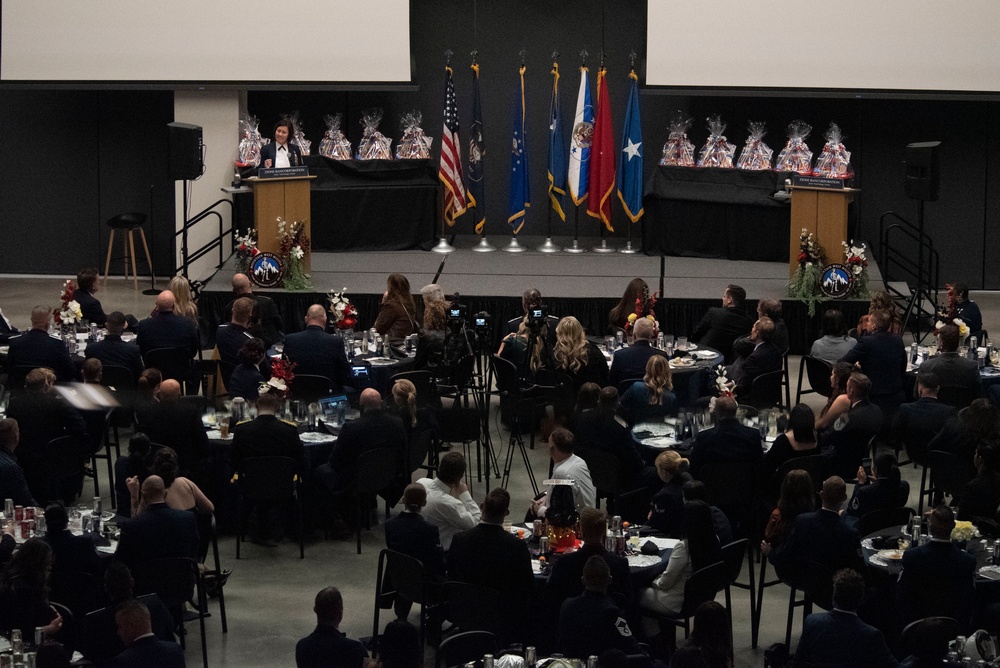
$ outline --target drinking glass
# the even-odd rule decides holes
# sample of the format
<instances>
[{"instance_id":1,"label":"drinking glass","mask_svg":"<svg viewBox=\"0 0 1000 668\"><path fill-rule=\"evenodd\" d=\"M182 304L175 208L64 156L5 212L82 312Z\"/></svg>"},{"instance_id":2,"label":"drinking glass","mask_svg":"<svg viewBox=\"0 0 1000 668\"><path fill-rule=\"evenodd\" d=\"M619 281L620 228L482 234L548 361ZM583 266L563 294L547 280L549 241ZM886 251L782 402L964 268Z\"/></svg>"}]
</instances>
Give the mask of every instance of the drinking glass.
<instances>
[{"instance_id":1,"label":"drinking glass","mask_svg":"<svg viewBox=\"0 0 1000 668\"><path fill-rule=\"evenodd\" d=\"M614 336L609 335L605 337L605 344L606 350L609 354L614 352L615 338Z\"/></svg>"},{"instance_id":2,"label":"drinking glass","mask_svg":"<svg viewBox=\"0 0 1000 668\"><path fill-rule=\"evenodd\" d=\"M687 349L688 341L688 337L676 337L676 349L679 350L684 351Z\"/></svg>"},{"instance_id":3,"label":"drinking glass","mask_svg":"<svg viewBox=\"0 0 1000 668\"><path fill-rule=\"evenodd\" d=\"M221 415L217 418L220 435L221 439L228 439L229 435L230 425L230 415Z\"/></svg>"},{"instance_id":4,"label":"drinking glass","mask_svg":"<svg viewBox=\"0 0 1000 668\"><path fill-rule=\"evenodd\" d=\"M620 330L617 331L615 336L616 338L616 348L622 348L624 344L624 332Z\"/></svg>"},{"instance_id":5,"label":"drinking glass","mask_svg":"<svg viewBox=\"0 0 1000 668\"><path fill-rule=\"evenodd\" d=\"M282 355L284 350L284 343L282 342L276 342L273 346L273 347L275 351L278 355Z\"/></svg>"}]
</instances>

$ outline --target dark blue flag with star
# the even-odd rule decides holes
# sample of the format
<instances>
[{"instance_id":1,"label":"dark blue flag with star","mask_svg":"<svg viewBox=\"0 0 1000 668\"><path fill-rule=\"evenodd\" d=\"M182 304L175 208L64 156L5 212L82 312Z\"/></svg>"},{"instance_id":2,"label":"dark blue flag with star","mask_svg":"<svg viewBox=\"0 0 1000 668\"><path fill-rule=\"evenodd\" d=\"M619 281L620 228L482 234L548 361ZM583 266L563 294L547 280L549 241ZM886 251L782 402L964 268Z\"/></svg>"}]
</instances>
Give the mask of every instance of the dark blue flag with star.
<instances>
[{"instance_id":1,"label":"dark blue flag with star","mask_svg":"<svg viewBox=\"0 0 1000 668\"><path fill-rule=\"evenodd\" d=\"M469 206L475 208L475 233L482 235L484 230L486 216L485 197L485 160L486 154L483 136L482 110L481 103L479 77L479 65L475 63L471 66L473 74L473 119L470 134L469 150L468 191Z\"/></svg>"},{"instance_id":2,"label":"dark blue flag with star","mask_svg":"<svg viewBox=\"0 0 1000 668\"><path fill-rule=\"evenodd\" d=\"M566 191L566 177L567 171L566 156L563 141L558 82L560 77L558 69L558 63L554 62L552 71L553 77L552 95L550 104L549 149L548 175L549 185L548 191L552 208L564 222L566 218L563 208L563 201Z\"/></svg>"},{"instance_id":3,"label":"dark blue flag with star","mask_svg":"<svg viewBox=\"0 0 1000 668\"><path fill-rule=\"evenodd\" d=\"M639 100L637 92L637 77L633 69L629 75L631 83L623 130L622 150L619 159L616 181L619 185L618 195L625 212L634 224L645 214L642 205L643 183L643 159Z\"/></svg>"},{"instance_id":4,"label":"dark blue flag with star","mask_svg":"<svg viewBox=\"0 0 1000 668\"><path fill-rule=\"evenodd\" d=\"M511 227L514 235L518 234L523 226L527 208L530 207L530 195L528 161L525 132L525 86L524 77L526 69L522 64L519 71L519 79L518 86L514 99L514 120L512 138L511 163L511 178L509 192L509 212L508 223Z\"/></svg>"}]
</instances>

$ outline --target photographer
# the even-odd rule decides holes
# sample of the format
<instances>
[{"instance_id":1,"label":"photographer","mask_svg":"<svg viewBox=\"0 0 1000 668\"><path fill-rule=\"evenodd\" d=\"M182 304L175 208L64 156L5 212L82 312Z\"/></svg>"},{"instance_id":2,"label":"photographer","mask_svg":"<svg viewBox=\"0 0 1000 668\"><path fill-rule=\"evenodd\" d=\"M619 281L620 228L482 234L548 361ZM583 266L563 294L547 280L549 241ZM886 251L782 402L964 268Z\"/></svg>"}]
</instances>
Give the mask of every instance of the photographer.
<instances>
[{"instance_id":1,"label":"photographer","mask_svg":"<svg viewBox=\"0 0 1000 668\"><path fill-rule=\"evenodd\" d=\"M498 356L513 363L518 370L521 380L530 384L534 383L536 374L541 368L551 367L549 339L550 335L549 317L545 306L531 307L522 320L517 332L510 334L504 338L497 353Z\"/></svg>"}]
</instances>

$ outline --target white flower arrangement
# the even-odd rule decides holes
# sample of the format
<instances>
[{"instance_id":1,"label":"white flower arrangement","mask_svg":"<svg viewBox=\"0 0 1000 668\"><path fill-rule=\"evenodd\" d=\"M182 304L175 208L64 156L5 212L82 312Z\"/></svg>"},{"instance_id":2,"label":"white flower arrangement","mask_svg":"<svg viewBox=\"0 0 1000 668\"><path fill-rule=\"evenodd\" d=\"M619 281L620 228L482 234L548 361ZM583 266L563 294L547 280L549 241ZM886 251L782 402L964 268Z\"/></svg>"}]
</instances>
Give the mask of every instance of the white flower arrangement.
<instances>
[{"instance_id":1,"label":"white flower arrangement","mask_svg":"<svg viewBox=\"0 0 1000 668\"><path fill-rule=\"evenodd\" d=\"M969 336L970 332L969 327L959 318L954 318L951 323L939 320L935 323L935 330L938 330L947 325L947 324L952 324L958 327L961 339L964 339Z\"/></svg>"},{"instance_id":2,"label":"white flower arrangement","mask_svg":"<svg viewBox=\"0 0 1000 668\"><path fill-rule=\"evenodd\" d=\"M728 379L726 367L720 364L716 368L716 377L714 381L716 392L716 396L720 397L725 396L732 396L731 381Z\"/></svg>"},{"instance_id":3,"label":"white flower arrangement","mask_svg":"<svg viewBox=\"0 0 1000 668\"><path fill-rule=\"evenodd\" d=\"M283 394L288 390L285 382L282 378L271 377L268 381L260 383L259 390L259 395L268 394L271 390L275 390Z\"/></svg>"},{"instance_id":4,"label":"white flower arrangement","mask_svg":"<svg viewBox=\"0 0 1000 668\"><path fill-rule=\"evenodd\" d=\"M59 313L61 323L65 325L75 324L83 319L82 309L79 303L75 300L71 300L65 304Z\"/></svg>"},{"instance_id":5,"label":"white flower arrangement","mask_svg":"<svg viewBox=\"0 0 1000 668\"><path fill-rule=\"evenodd\" d=\"M294 246L291 250L291 254L295 259L300 260L304 257L305 254L301 246Z\"/></svg>"}]
</instances>

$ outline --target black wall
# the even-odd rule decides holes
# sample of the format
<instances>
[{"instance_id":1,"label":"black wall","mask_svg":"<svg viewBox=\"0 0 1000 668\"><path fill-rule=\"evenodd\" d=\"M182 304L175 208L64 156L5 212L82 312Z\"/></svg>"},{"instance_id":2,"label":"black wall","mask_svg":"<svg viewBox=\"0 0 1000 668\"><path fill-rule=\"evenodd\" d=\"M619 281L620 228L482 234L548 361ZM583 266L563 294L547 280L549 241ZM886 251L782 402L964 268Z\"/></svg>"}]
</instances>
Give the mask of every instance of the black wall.
<instances>
[{"instance_id":1,"label":"black wall","mask_svg":"<svg viewBox=\"0 0 1000 668\"><path fill-rule=\"evenodd\" d=\"M478 47L487 149L487 235L498 242L506 235L511 110L522 46L526 50L529 151L532 177L532 201L523 234L543 234L548 216L546 165L551 51L560 51L562 109L567 147L579 78L580 49L587 48L593 83L604 43L616 145L619 141L627 94L628 52L633 48L641 55L636 69L644 82L645 1L608 2L603 28L599 0L514 0L478 2L477 29L473 31L473 3L450 0L422 0L412 3L411 38L415 92L282 92L249 90L247 103L267 134L281 113L299 109L315 153L324 130L324 114L345 113L344 129L355 147L361 135L360 112L367 107L383 107L382 132L397 141L400 115L415 108L424 113L423 129L434 138L435 156L441 145L444 51L451 48L464 142L471 120L470 50ZM656 168L672 111L680 108L696 119L689 136L699 149L705 140L704 117L718 112L728 124L727 137L741 148L748 119L768 122L768 142L777 154L784 144L786 123L800 117L815 127L808 143L817 156L824 142L822 135L832 119L843 129L856 173L855 186L861 189L856 216L861 239L877 242L879 215L889 209L915 219L917 205L903 193L901 164L906 143L941 139L941 198L926 205L926 225L941 255L943 280L965 280L974 288L1000 288L1000 267L988 260L1000 245L1000 106L999 102L851 98L680 96L644 91L641 98L646 175ZM41 226L73 244L47 243L37 250L37 259L0 253L0 271L74 272L84 251L103 261L101 221L122 210L148 210L148 185L157 183L155 210L162 228L172 221L173 199L162 158L166 140L163 125L173 119L169 93L135 92L6 93L0 100L0 126L8 129L28 118L29 132L6 132L0 150L5 177L0 180L0 232L21 242L35 238L27 226ZM573 213L566 223L554 223L555 236L572 235ZM597 224L584 215L580 226L585 237L597 233ZM624 237L627 221L615 203L615 228ZM468 216L456 223L456 232L472 234L472 223ZM157 256L167 252L167 240L157 236Z\"/></svg>"}]
</instances>

